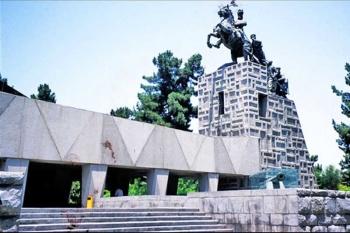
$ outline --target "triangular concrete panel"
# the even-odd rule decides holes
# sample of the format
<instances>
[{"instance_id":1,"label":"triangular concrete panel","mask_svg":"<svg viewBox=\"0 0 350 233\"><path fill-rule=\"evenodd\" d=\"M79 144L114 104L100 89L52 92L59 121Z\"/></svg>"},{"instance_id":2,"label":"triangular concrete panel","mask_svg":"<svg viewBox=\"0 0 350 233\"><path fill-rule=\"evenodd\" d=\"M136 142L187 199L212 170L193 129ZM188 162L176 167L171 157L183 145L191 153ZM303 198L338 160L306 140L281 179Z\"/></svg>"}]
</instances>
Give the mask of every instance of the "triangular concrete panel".
<instances>
[{"instance_id":1,"label":"triangular concrete panel","mask_svg":"<svg viewBox=\"0 0 350 233\"><path fill-rule=\"evenodd\" d=\"M239 170L239 169L241 165L241 155L239 147L240 148L244 147L244 145L242 144L239 145L235 144L233 138L227 138L223 137L222 140L223 143L229 155L231 161L234 167L235 171ZM240 142L242 143L244 142ZM242 139L243 141L243 138Z\"/></svg>"},{"instance_id":2,"label":"triangular concrete panel","mask_svg":"<svg viewBox=\"0 0 350 233\"><path fill-rule=\"evenodd\" d=\"M222 140L223 139L218 137L214 139L215 146L214 144L215 161L216 172L229 173L236 174L236 172L233 165L229 155Z\"/></svg>"},{"instance_id":3,"label":"triangular concrete panel","mask_svg":"<svg viewBox=\"0 0 350 233\"><path fill-rule=\"evenodd\" d=\"M0 92L0 117L4 112L7 108L8 108L10 104L15 98L15 96L13 95L8 94Z\"/></svg>"},{"instance_id":4,"label":"triangular concrete panel","mask_svg":"<svg viewBox=\"0 0 350 233\"><path fill-rule=\"evenodd\" d=\"M104 115L103 118L103 126L102 139L100 139L101 144L101 148L102 158L101 162L105 164L113 164L129 166L133 166L134 164L128 152L121 135L119 130L112 116Z\"/></svg>"},{"instance_id":5,"label":"triangular concrete panel","mask_svg":"<svg viewBox=\"0 0 350 233\"><path fill-rule=\"evenodd\" d=\"M40 111L35 101L29 99L25 101L25 106L23 112L24 117L23 122L23 128L21 138L21 149L23 158L44 160L57 161L62 161L56 145L52 138L52 136Z\"/></svg>"},{"instance_id":6,"label":"triangular concrete panel","mask_svg":"<svg viewBox=\"0 0 350 233\"><path fill-rule=\"evenodd\" d=\"M22 124L23 116L22 112L24 107L24 98L19 97L14 99L9 97L8 101L2 101L6 106L6 111L5 108L0 118L0 156L7 157L20 157L20 150L19 152L21 137L21 132L23 129ZM3 95L7 97L11 95ZM2 95L0 99L4 97Z\"/></svg>"},{"instance_id":7,"label":"triangular concrete panel","mask_svg":"<svg viewBox=\"0 0 350 233\"><path fill-rule=\"evenodd\" d=\"M163 139L165 127L155 126L155 127L147 141L136 162L136 166L146 167L157 168L163 168L164 166L164 152Z\"/></svg>"},{"instance_id":8,"label":"triangular concrete panel","mask_svg":"<svg viewBox=\"0 0 350 233\"><path fill-rule=\"evenodd\" d=\"M96 163L98 164L102 161L101 148L101 143L103 123L103 114L93 113L91 118L75 141L71 148L67 153L67 154L63 159L74 162Z\"/></svg>"},{"instance_id":9,"label":"triangular concrete panel","mask_svg":"<svg viewBox=\"0 0 350 233\"><path fill-rule=\"evenodd\" d=\"M230 153L230 157L234 164L235 162L239 166L234 166L237 173L244 175L252 175L257 173L260 169L260 161L261 157L259 145L259 139L252 137L234 137L230 139L231 151L234 153Z\"/></svg>"},{"instance_id":10,"label":"triangular concrete panel","mask_svg":"<svg viewBox=\"0 0 350 233\"><path fill-rule=\"evenodd\" d=\"M187 170L189 169L189 164L188 164L184 154L178 141L174 129L166 128L165 128L163 132L163 141L164 163L164 168L172 169L176 169Z\"/></svg>"},{"instance_id":11,"label":"triangular concrete panel","mask_svg":"<svg viewBox=\"0 0 350 233\"><path fill-rule=\"evenodd\" d=\"M193 164L196 155L197 155L200 148L205 138L205 136L200 135L196 135L192 133L182 131L178 130L174 130L185 157L189 165Z\"/></svg>"},{"instance_id":12,"label":"triangular concrete panel","mask_svg":"<svg viewBox=\"0 0 350 233\"><path fill-rule=\"evenodd\" d=\"M67 153L82 131L87 124L93 113L88 111L81 110L70 107L65 107L58 105L41 101L36 101L42 113L53 138L60 154L63 158Z\"/></svg>"},{"instance_id":13,"label":"triangular concrete panel","mask_svg":"<svg viewBox=\"0 0 350 233\"><path fill-rule=\"evenodd\" d=\"M147 141L155 126L155 125L134 121L124 119L115 117L114 119L117 125L123 139L126 147L133 162L134 163L136 162L141 152Z\"/></svg>"},{"instance_id":14,"label":"triangular concrete panel","mask_svg":"<svg viewBox=\"0 0 350 233\"><path fill-rule=\"evenodd\" d=\"M210 172L215 172L215 163L214 144L214 139L212 138L206 137L203 142L200 149L197 154L193 164L191 167L192 170Z\"/></svg>"}]
</instances>

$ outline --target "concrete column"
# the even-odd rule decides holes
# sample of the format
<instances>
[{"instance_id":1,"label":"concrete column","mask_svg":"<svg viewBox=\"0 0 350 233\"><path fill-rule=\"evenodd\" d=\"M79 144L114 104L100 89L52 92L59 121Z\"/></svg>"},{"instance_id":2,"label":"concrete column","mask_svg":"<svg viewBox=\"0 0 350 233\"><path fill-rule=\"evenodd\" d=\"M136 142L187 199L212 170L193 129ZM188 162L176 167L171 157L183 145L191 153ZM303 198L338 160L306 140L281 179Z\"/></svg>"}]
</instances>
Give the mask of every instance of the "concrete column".
<instances>
[{"instance_id":1,"label":"concrete column","mask_svg":"<svg viewBox=\"0 0 350 233\"><path fill-rule=\"evenodd\" d=\"M9 158L5 160L5 161L2 168L4 171L13 172L21 172L24 174L22 194L22 207L23 205L23 204L26 188L27 177L29 165L29 160L23 159L17 159Z\"/></svg>"},{"instance_id":2,"label":"concrete column","mask_svg":"<svg viewBox=\"0 0 350 233\"><path fill-rule=\"evenodd\" d=\"M199 181L199 191L202 192L210 192L217 191L218 189L219 174L215 173L205 173L207 174L202 174Z\"/></svg>"},{"instance_id":3,"label":"concrete column","mask_svg":"<svg viewBox=\"0 0 350 233\"><path fill-rule=\"evenodd\" d=\"M147 177L148 191L148 195L166 195L168 179L169 175L169 170L161 169L153 169L149 171Z\"/></svg>"},{"instance_id":4,"label":"concrete column","mask_svg":"<svg viewBox=\"0 0 350 233\"><path fill-rule=\"evenodd\" d=\"M107 172L107 165L96 165L93 164L89 165L83 165L82 170L82 181L81 190L82 194L81 198L83 207L86 207L86 203L88 195L93 195L94 199L99 198L102 196L103 190L104 189Z\"/></svg>"}]
</instances>

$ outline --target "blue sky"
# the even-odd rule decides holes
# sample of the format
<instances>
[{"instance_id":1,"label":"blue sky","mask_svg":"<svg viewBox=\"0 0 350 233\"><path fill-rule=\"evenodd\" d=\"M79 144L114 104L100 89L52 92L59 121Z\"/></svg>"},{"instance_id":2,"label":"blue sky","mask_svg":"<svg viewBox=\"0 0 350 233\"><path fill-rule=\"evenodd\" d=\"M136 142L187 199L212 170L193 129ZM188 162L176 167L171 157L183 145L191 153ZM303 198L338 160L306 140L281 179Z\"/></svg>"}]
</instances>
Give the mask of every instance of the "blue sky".
<instances>
[{"instance_id":1,"label":"blue sky","mask_svg":"<svg viewBox=\"0 0 350 233\"><path fill-rule=\"evenodd\" d=\"M59 104L106 113L118 106L135 106L143 75L151 75L155 70L152 64L152 58L161 52L169 49L177 56L185 60L195 53L200 53L203 57L203 64L208 74L224 63L230 61L229 51L224 48L219 50L206 48L206 36L219 21L217 14L218 5L229 2L201 1L87 1L66 2L32 1L1 1L1 44L0 69L2 76L8 79L10 84L28 96L35 92L39 83L48 83L55 92ZM337 135L331 126L331 120L350 122L340 114L340 100L331 91L332 84L342 89L346 89L344 81L345 72L344 68L345 62L350 62L350 1L237 1L245 11L245 15L248 25L245 30L248 35L255 33L258 39L262 41L267 58L282 68L283 74L289 79L290 91L289 97L295 101L310 154L318 154L322 164L338 164L342 155L335 142ZM195 120L192 128L197 128Z\"/></svg>"}]
</instances>

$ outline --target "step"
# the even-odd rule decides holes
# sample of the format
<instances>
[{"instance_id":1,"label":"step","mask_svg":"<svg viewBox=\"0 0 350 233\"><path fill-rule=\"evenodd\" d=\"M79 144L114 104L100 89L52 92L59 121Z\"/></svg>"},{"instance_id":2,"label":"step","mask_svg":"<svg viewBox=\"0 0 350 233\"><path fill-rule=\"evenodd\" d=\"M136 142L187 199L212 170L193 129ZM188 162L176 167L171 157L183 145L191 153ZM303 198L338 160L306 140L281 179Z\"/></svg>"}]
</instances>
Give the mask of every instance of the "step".
<instances>
[{"instance_id":1,"label":"step","mask_svg":"<svg viewBox=\"0 0 350 233\"><path fill-rule=\"evenodd\" d=\"M194 208L172 207L151 207L149 208L88 208L36 208L23 208L21 209L21 213L44 213L71 212L176 212L180 211L187 212L195 212L200 210L198 208Z\"/></svg>"},{"instance_id":2,"label":"step","mask_svg":"<svg viewBox=\"0 0 350 233\"><path fill-rule=\"evenodd\" d=\"M194 225L172 226L163 226L141 227L130 227L108 228L92 228L88 229L88 232L147 232L161 232L159 231L170 232L178 231L187 232L233 232L233 229L229 228L226 227L226 225L220 224L217 224L213 225ZM27 231L27 230L24 232L87 232L87 229L59 229L55 230L47 230L31 231Z\"/></svg>"},{"instance_id":3,"label":"step","mask_svg":"<svg viewBox=\"0 0 350 233\"><path fill-rule=\"evenodd\" d=\"M190 229L182 230L176 230L176 232L233 232L233 229L231 228L215 228L211 229L194 229L188 230ZM160 230L158 231L148 231L151 232L174 232L174 230Z\"/></svg>"},{"instance_id":4,"label":"step","mask_svg":"<svg viewBox=\"0 0 350 233\"><path fill-rule=\"evenodd\" d=\"M79 223L92 222L90 223L97 222L116 222L139 221L163 221L170 220L174 221L185 220L209 220L213 219L209 216L199 216L193 215L175 216L177 215L166 216L160 215L162 216L141 216L119 217L82 217L84 218L79 217L75 218L76 217L70 218L22 218L18 220L18 223L22 225L27 224L43 224L70 223L74 222Z\"/></svg>"},{"instance_id":5,"label":"step","mask_svg":"<svg viewBox=\"0 0 350 233\"><path fill-rule=\"evenodd\" d=\"M37 218L71 218L98 217L121 217L146 216L189 216L187 215L196 216L205 216L205 213L199 212L184 212L180 211L176 212L158 212L154 211L148 212L122 212L116 211L118 212L69 212L63 213L65 212L49 213L21 213L20 218L28 219Z\"/></svg>"},{"instance_id":6,"label":"step","mask_svg":"<svg viewBox=\"0 0 350 233\"><path fill-rule=\"evenodd\" d=\"M89 229L118 228L129 228L152 227L157 227L164 226L168 227L175 226L182 226L193 225L197 226L208 225L217 225L219 221L215 220L184 220L182 221L144 221L140 222L136 221L132 222L119 222L97 223L74 223L66 224L68 223L48 224L36 224L20 225L19 228L20 231L35 231L39 230L41 231L61 229L63 230L74 229Z\"/></svg>"}]
</instances>

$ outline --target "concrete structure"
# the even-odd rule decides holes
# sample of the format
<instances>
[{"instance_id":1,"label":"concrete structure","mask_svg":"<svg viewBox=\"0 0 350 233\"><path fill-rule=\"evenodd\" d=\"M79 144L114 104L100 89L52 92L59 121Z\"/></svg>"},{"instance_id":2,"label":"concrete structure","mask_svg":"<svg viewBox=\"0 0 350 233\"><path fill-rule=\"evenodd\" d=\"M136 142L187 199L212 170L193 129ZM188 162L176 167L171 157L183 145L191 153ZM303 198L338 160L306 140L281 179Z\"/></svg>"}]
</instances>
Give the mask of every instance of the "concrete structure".
<instances>
[{"instance_id":1,"label":"concrete structure","mask_svg":"<svg viewBox=\"0 0 350 233\"><path fill-rule=\"evenodd\" d=\"M350 210L350 192L306 189L286 189L282 190L244 190L191 193L187 196L140 196L103 198L96 200L96 209L25 209L21 211L20 230L58 230L63 228L68 229L87 229L86 224L90 224L90 230L99 227L104 228L108 227L116 231L140 231L151 230L155 231L166 230L172 231L181 230L220 231L225 229L231 232L335 232L350 231L350 220L349 216Z\"/></svg>"},{"instance_id":2,"label":"concrete structure","mask_svg":"<svg viewBox=\"0 0 350 233\"><path fill-rule=\"evenodd\" d=\"M19 232L60 232L64 231L85 232L177 232L232 232L233 229L224 224L220 224L217 220L195 208L174 207L166 208L148 207L150 208L104 208L85 209L57 208L28 208L22 209L21 218L19 221Z\"/></svg>"},{"instance_id":3,"label":"concrete structure","mask_svg":"<svg viewBox=\"0 0 350 233\"><path fill-rule=\"evenodd\" d=\"M265 66L249 62L245 62L235 65L229 66L207 75L200 77L198 83L198 103L199 133L210 136L224 136L231 139L233 137L255 137L260 139L260 156L259 161L261 169L272 167L286 167L298 169L300 174L299 185L302 187L309 188L314 186L314 177L312 173L312 163L309 159L309 155L294 102L289 99L269 93L268 88L267 71ZM245 164L249 164L253 161L246 157Z\"/></svg>"},{"instance_id":4,"label":"concrete structure","mask_svg":"<svg viewBox=\"0 0 350 233\"><path fill-rule=\"evenodd\" d=\"M210 137L145 123L118 118L107 115L22 97L0 92L0 166L3 170L28 172L36 163L55 164L60 168L60 176L70 178L80 172L82 181L82 202L85 203L87 195L93 195L98 199L101 195L110 168L126 168L145 171L148 177L149 194L155 194L164 195L169 184L168 180L169 174L181 174L199 177L201 191L213 191L217 190L219 179L226 177L234 177L242 179L257 172L259 168L259 139L254 137L237 137L233 138L217 137ZM52 189L62 185L62 189L70 189L69 183L63 185L57 175L53 174L53 178L42 176L41 172L49 173L56 169L53 165L52 169L47 168L45 171L29 172L30 185L35 185L34 176L40 179L48 178L47 184L54 182ZM45 165L39 165L37 167L45 169ZM35 196L33 190L27 194ZM70 167L78 167L70 171Z\"/></svg>"}]
</instances>

